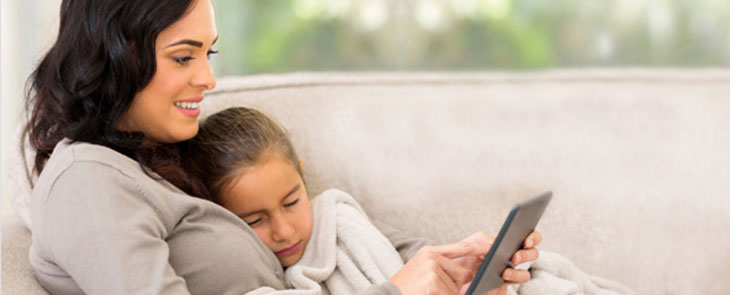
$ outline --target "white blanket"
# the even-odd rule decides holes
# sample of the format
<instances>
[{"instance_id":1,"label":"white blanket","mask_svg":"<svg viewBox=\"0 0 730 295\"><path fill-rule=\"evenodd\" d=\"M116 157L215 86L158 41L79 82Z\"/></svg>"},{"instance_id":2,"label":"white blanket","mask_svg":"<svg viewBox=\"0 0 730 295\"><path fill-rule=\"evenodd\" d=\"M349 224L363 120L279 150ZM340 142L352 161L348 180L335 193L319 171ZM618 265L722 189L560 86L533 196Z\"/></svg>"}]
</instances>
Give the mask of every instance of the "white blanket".
<instances>
[{"instance_id":1,"label":"white blanket","mask_svg":"<svg viewBox=\"0 0 730 295\"><path fill-rule=\"evenodd\" d=\"M331 189L326 191L312 201L313 219L313 229L311 238L300 261L286 270L285 278L293 289L285 290L275 290L269 287L262 287L246 294L254 295L273 294L279 295L322 294L356 294L372 285L384 282L401 268L403 264L399 254L383 234L371 224L365 213L351 196L339 190ZM508 295L569 295L586 294L605 295L634 294L630 289L615 282L586 274L565 257L556 253L541 251L540 258L534 262L522 264L517 268L530 270L532 278L526 283L519 285L512 285L508 290Z\"/></svg>"},{"instance_id":2,"label":"white blanket","mask_svg":"<svg viewBox=\"0 0 730 295\"><path fill-rule=\"evenodd\" d=\"M540 258L533 262L521 265L517 268L524 269L529 269L532 278L527 282L523 284L510 286L508 289L508 295L540 295L544 294L557 295L574 295L583 294L606 295L622 295L634 294L630 289L616 282L586 274L568 259L561 255L556 253L544 251L540 251Z\"/></svg>"},{"instance_id":3,"label":"white blanket","mask_svg":"<svg viewBox=\"0 0 730 295\"><path fill-rule=\"evenodd\" d=\"M354 294L376 284L383 283L400 269L403 263L399 254L386 237L371 223L363 210L349 194L331 188L312 200L313 228L311 237L300 261L285 271L285 278L294 290L275 290L269 287L263 287L247 293L251 295L274 294L280 295L289 294Z\"/></svg>"}]
</instances>

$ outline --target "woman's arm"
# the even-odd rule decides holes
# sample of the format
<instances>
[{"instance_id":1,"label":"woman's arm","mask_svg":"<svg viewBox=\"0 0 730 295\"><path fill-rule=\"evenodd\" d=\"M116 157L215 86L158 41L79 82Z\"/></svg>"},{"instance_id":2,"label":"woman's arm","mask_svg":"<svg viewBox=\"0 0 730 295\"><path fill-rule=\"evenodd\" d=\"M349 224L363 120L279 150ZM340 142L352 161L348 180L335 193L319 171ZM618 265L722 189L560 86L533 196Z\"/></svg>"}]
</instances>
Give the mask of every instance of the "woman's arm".
<instances>
[{"instance_id":1,"label":"woman's arm","mask_svg":"<svg viewBox=\"0 0 730 295\"><path fill-rule=\"evenodd\" d=\"M34 202L42 202L34 207L34 247L37 247L32 260L41 283L52 293L66 293L78 288L87 294L189 294L185 281L177 275L168 262L169 250L164 238L167 230L160 217L164 208L155 208L142 197L144 193L135 182L118 171L95 163L82 162L72 164L53 181L53 185L44 196L41 186L35 189L41 191Z\"/></svg>"}]
</instances>

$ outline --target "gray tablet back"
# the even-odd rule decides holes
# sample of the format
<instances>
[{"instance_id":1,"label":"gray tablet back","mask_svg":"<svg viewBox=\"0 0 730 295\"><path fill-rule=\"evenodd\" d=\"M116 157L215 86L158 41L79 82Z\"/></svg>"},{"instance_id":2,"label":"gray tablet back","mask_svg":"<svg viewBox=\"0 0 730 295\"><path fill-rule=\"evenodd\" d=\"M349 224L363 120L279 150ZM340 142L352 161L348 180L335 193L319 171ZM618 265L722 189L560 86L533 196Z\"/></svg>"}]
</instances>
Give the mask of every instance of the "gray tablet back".
<instances>
[{"instance_id":1,"label":"gray tablet back","mask_svg":"<svg viewBox=\"0 0 730 295\"><path fill-rule=\"evenodd\" d=\"M510 265L510 261L514 253L521 248L524 240L535 228L549 202L552 197L552 192L546 192L537 197L516 205L511 211L501 229L492 247L486 256L466 294L483 294L502 285L504 282L502 279L502 272Z\"/></svg>"}]
</instances>

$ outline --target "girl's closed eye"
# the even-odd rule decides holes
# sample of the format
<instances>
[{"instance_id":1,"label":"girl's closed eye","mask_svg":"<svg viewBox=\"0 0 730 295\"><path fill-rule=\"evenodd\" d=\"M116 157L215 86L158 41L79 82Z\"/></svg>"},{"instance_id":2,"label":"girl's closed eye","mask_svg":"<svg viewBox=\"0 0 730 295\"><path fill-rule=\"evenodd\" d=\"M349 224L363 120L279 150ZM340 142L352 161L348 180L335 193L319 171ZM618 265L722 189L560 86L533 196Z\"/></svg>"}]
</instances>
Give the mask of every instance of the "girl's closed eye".
<instances>
[{"instance_id":1,"label":"girl's closed eye","mask_svg":"<svg viewBox=\"0 0 730 295\"><path fill-rule=\"evenodd\" d=\"M284 203L284 207L291 207L297 204L299 200L299 198L297 198L297 199L289 203L285 204Z\"/></svg>"},{"instance_id":2,"label":"girl's closed eye","mask_svg":"<svg viewBox=\"0 0 730 295\"><path fill-rule=\"evenodd\" d=\"M253 218L248 219L244 219L244 223L245 222L250 226L254 226L258 224L262 221L262 219L261 217L253 219Z\"/></svg>"}]
</instances>

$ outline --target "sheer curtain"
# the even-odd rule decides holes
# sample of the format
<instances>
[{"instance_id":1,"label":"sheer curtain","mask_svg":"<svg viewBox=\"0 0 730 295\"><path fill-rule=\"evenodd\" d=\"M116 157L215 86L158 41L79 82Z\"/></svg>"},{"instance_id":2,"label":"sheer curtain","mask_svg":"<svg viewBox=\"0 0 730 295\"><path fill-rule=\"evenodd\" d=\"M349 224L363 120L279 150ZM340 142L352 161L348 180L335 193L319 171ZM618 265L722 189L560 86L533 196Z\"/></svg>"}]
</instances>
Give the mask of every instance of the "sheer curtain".
<instances>
[{"instance_id":1,"label":"sheer curtain","mask_svg":"<svg viewBox=\"0 0 730 295\"><path fill-rule=\"evenodd\" d=\"M24 94L27 77L32 71L38 60L51 44L57 33L61 0L5 0L0 2L1 21L0 44L0 77L1 101L0 110L1 114L0 151L2 151L2 163L6 163L6 153L9 142L16 130L23 123ZM2 185L2 213L4 214L12 210L7 200L6 187L3 180ZM2 178L4 181L6 171L2 168Z\"/></svg>"}]
</instances>

